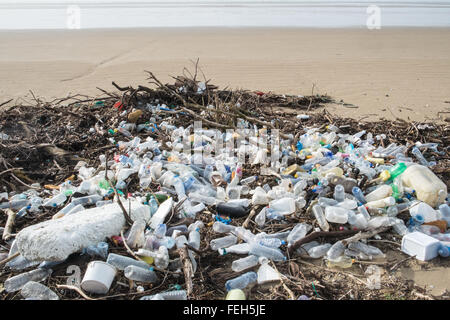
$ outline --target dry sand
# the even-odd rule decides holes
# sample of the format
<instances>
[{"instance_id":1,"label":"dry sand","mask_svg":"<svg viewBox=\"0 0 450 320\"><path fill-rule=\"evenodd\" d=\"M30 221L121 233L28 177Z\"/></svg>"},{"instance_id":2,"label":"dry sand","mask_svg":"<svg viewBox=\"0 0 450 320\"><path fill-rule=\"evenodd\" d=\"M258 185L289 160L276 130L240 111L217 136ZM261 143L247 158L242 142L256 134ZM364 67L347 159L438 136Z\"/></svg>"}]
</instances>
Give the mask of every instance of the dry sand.
<instances>
[{"instance_id":1,"label":"dry sand","mask_svg":"<svg viewBox=\"0 0 450 320\"><path fill-rule=\"evenodd\" d=\"M173 82L169 75L180 75L184 67L192 67L190 60L200 59L202 70L211 82L222 87L241 88L290 94L310 95L314 84L314 93L329 94L334 98L359 107L347 108L341 105L327 107L331 113L359 118L374 119L379 116L391 119L398 117L408 120L433 121L450 114L450 69L450 29L384 29L373 31L357 29L211 29L86 30L78 31L0 31L0 103L12 98L17 99L21 97L31 101L29 90L48 100L78 93L102 96L97 87L113 91L112 80L123 86L147 83L144 70L152 70L161 80ZM401 273L406 277L432 289L432 294L440 294L446 289L450 291L449 268L441 267L428 271L408 268Z\"/></svg>"},{"instance_id":2,"label":"dry sand","mask_svg":"<svg viewBox=\"0 0 450 320\"><path fill-rule=\"evenodd\" d=\"M0 31L0 102L28 95L30 89L37 95L48 99L66 96L71 93L101 94L97 86L107 90L114 90L111 84L113 80L122 85L134 85L146 83L144 69L151 70L163 80L172 81L168 75L179 75L185 67L192 67L190 60L200 59L200 65L207 78L221 87L242 88L291 94L309 95L314 84L314 93L328 94L335 98L359 106L351 109L338 104L327 108L333 113L360 118L370 115L367 119L375 119L374 115L380 115L389 119L396 117L422 121L450 115L450 74L450 29L422 28L368 30L364 29L247 29L225 28L195 29L179 29L78 30L74 31Z\"/></svg>"}]
</instances>

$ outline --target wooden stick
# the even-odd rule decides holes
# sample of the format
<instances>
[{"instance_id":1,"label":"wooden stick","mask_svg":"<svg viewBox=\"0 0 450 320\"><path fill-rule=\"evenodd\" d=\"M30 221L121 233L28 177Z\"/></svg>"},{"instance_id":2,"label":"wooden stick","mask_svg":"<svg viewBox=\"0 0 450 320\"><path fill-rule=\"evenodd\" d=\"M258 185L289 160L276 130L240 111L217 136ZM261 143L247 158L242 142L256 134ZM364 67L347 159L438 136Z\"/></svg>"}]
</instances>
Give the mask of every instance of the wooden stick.
<instances>
[{"instance_id":1,"label":"wooden stick","mask_svg":"<svg viewBox=\"0 0 450 320\"><path fill-rule=\"evenodd\" d=\"M7 216L8 216L4 230L2 237L3 240L8 240L11 236L12 227L13 228L16 215L16 214L13 210L9 209L6 209Z\"/></svg>"},{"instance_id":2,"label":"wooden stick","mask_svg":"<svg viewBox=\"0 0 450 320\"><path fill-rule=\"evenodd\" d=\"M57 285L57 288L72 290L76 291L78 293L84 298L88 300L96 300L98 299L94 299L87 296L80 288L76 286L66 285Z\"/></svg>"},{"instance_id":3,"label":"wooden stick","mask_svg":"<svg viewBox=\"0 0 450 320\"><path fill-rule=\"evenodd\" d=\"M362 239L365 239L370 238L374 236L379 233L381 233L389 229L391 227L381 227L370 231L364 232L360 232L349 238L342 240L343 244L346 245L349 243L354 242L356 242Z\"/></svg>"},{"instance_id":4,"label":"wooden stick","mask_svg":"<svg viewBox=\"0 0 450 320\"><path fill-rule=\"evenodd\" d=\"M14 259L20 255L20 252L17 252L15 253L9 257L4 259L5 260L0 261L0 266L1 266Z\"/></svg>"},{"instance_id":5,"label":"wooden stick","mask_svg":"<svg viewBox=\"0 0 450 320\"><path fill-rule=\"evenodd\" d=\"M188 250L186 246L182 246L184 247L178 249L177 251L183 263L183 268L188 297L192 294L193 286L192 282L193 270L192 264L189 257L188 252Z\"/></svg>"}]
</instances>

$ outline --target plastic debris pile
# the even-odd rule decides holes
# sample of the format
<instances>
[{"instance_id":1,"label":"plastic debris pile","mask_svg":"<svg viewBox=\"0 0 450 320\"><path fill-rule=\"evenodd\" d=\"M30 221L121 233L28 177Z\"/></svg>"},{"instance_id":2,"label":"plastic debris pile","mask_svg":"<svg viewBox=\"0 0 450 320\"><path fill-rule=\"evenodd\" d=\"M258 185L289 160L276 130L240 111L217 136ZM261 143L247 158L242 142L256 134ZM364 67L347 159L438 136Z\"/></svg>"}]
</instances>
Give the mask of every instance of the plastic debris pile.
<instances>
[{"instance_id":1,"label":"plastic debris pile","mask_svg":"<svg viewBox=\"0 0 450 320\"><path fill-rule=\"evenodd\" d=\"M245 299L254 287L274 286L283 281L294 281L286 270L298 256L313 262L322 261L327 268L347 269L362 261L385 261L387 255L371 239L383 234L398 242L403 252L424 261L449 257L450 246L450 211L447 185L432 171L440 165L439 157L448 159L448 145L418 140L413 143L388 143L387 135L349 128L341 118L332 123L313 115L301 115L291 120L294 125L283 129L278 137L274 137L276 128L236 116L237 124L233 133L221 128L196 128L186 112L178 110L175 102L169 107L147 93L134 105L124 109L120 101L111 109L97 102L90 111L97 119L94 127L86 128L85 140L101 137L91 157L87 151L81 160L72 157L74 174L55 184L32 184L20 191L5 185L0 196L0 207L5 213L1 259L10 274L3 284L3 297L11 298L19 291L24 299L55 299L80 297L63 283L50 282L56 269L63 275L68 265L84 265L83 277L74 278L74 285L94 298L134 291L132 298L147 300L165 300L201 297L202 289L192 285L201 269L209 268L204 261L221 268L226 277L215 283L215 274L208 274L208 289L227 299ZM206 84L199 84L196 91L182 83L177 87L178 93L205 94ZM309 299L319 295L314 286L288 298ZM14 143L14 134L2 134L2 143ZM163 284L167 277L172 279L165 290L152 288ZM103 109L112 117L97 121ZM39 150L47 150L47 157L61 159L41 145ZM206 120L211 118L207 107L201 114ZM448 172L447 161L442 171Z\"/></svg>"}]
</instances>

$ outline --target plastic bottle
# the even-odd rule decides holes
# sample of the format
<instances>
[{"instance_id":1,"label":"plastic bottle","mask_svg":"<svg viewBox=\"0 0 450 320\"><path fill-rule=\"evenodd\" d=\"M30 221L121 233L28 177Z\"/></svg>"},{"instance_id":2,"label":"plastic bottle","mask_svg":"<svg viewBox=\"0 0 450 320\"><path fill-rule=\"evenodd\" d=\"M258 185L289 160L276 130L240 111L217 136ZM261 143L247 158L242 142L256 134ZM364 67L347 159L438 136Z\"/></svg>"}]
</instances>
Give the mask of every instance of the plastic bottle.
<instances>
[{"instance_id":1,"label":"plastic bottle","mask_svg":"<svg viewBox=\"0 0 450 320\"><path fill-rule=\"evenodd\" d=\"M372 218L371 217L367 209L364 205L360 206L358 208L359 213L363 215L366 220L368 221Z\"/></svg>"},{"instance_id":2,"label":"plastic bottle","mask_svg":"<svg viewBox=\"0 0 450 320\"><path fill-rule=\"evenodd\" d=\"M344 253L346 247L343 243L342 241L337 241L331 246L327 253L327 259L330 260L335 260L339 257Z\"/></svg>"},{"instance_id":3,"label":"plastic bottle","mask_svg":"<svg viewBox=\"0 0 450 320\"><path fill-rule=\"evenodd\" d=\"M345 197L345 193L344 188L342 185L338 184L335 186L334 193L334 199L339 202L340 202L344 201Z\"/></svg>"},{"instance_id":4,"label":"plastic bottle","mask_svg":"<svg viewBox=\"0 0 450 320\"><path fill-rule=\"evenodd\" d=\"M330 206L325 208L325 217L328 222L343 224L347 223L348 219L348 214L349 210L348 209L332 206Z\"/></svg>"},{"instance_id":5,"label":"plastic bottle","mask_svg":"<svg viewBox=\"0 0 450 320\"><path fill-rule=\"evenodd\" d=\"M417 199L426 203L435 209L439 201L439 194L440 190L444 190L445 193L447 193L447 186L428 168L424 166L416 164L413 164L406 169L401 176L403 185L410 188L414 189L416 193Z\"/></svg>"},{"instance_id":6,"label":"plastic bottle","mask_svg":"<svg viewBox=\"0 0 450 320\"><path fill-rule=\"evenodd\" d=\"M118 269L123 270L128 266L132 265L140 267L145 269L149 267L150 266L146 263L142 261L135 260L135 259L116 254L112 253L111 252L108 256L108 257L106 262L112 265Z\"/></svg>"},{"instance_id":7,"label":"plastic bottle","mask_svg":"<svg viewBox=\"0 0 450 320\"><path fill-rule=\"evenodd\" d=\"M63 216L68 216L85 210L84 206L80 204L79 204L74 207L68 212Z\"/></svg>"},{"instance_id":8,"label":"plastic bottle","mask_svg":"<svg viewBox=\"0 0 450 320\"><path fill-rule=\"evenodd\" d=\"M236 218L243 217L247 215L249 211L248 209L240 205L236 205L232 203L221 203L216 206L217 212L219 215L223 215L228 216L232 218Z\"/></svg>"},{"instance_id":9,"label":"plastic bottle","mask_svg":"<svg viewBox=\"0 0 450 320\"><path fill-rule=\"evenodd\" d=\"M374 229L382 227L387 227L395 225L397 222L396 218L385 216L378 216L380 217L375 217L370 220L367 227L369 229Z\"/></svg>"},{"instance_id":10,"label":"plastic bottle","mask_svg":"<svg viewBox=\"0 0 450 320\"><path fill-rule=\"evenodd\" d=\"M39 268L34 270L14 276L4 281L4 287L7 292L14 292L22 289L25 284L30 281L34 281L37 282L45 280L52 273L52 269L43 269Z\"/></svg>"},{"instance_id":11,"label":"plastic bottle","mask_svg":"<svg viewBox=\"0 0 450 320\"><path fill-rule=\"evenodd\" d=\"M352 193L357 200L362 204L368 203L367 202L362 191L359 187L353 187L352 189Z\"/></svg>"},{"instance_id":12,"label":"plastic bottle","mask_svg":"<svg viewBox=\"0 0 450 320\"><path fill-rule=\"evenodd\" d=\"M104 200L96 202L96 207L100 207L105 205L113 203L112 200Z\"/></svg>"},{"instance_id":13,"label":"plastic bottle","mask_svg":"<svg viewBox=\"0 0 450 320\"><path fill-rule=\"evenodd\" d=\"M332 246L331 244L327 243L325 244L313 247L308 250L307 251L308 255L313 258L320 258L326 255L329 250Z\"/></svg>"},{"instance_id":14,"label":"plastic bottle","mask_svg":"<svg viewBox=\"0 0 450 320\"><path fill-rule=\"evenodd\" d=\"M228 247L237 243L237 237L233 235L229 235L224 237L214 239L210 241L210 246L212 250L216 250L220 248L224 248Z\"/></svg>"},{"instance_id":15,"label":"plastic bottle","mask_svg":"<svg viewBox=\"0 0 450 320\"><path fill-rule=\"evenodd\" d=\"M264 225L266 221L266 215L267 207L264 207L258 214L255 218L255 222L258 226L258 227L262 228Z\"/></svg>"},{"instance_id":16,"label":"plastic bottle","mask_svg":"<svg viewBox=\"0 0 450 320\"><path fill-rule=\"evenodd\" d=\"M350 199L346 199L343 201L338 203L336 206L347 209L352 210L357 208L357 205L358 207L357 201Z\"/></svg>"},{"instance_id":17,"label":"plastic bottle","mask_svg":"<svg viewBox=\"0 0 450 320\"><path fill-rule=\"evenodd\" d=\"M325 216L322 207L319 205L317 204L312 207L312 209L313 213L320 227L323 231L329 231L329 227L330 228L327 220Z\"/></svg>"},{"instance_id":18,"label":"plastic bottle","mask_svg":"<svg viewBox=\"0 0 450 320\"><path fill-rule=\"evenodd\" d=\"M323 207L330 206L334 206L338 205L338 202L334 199L323 197L319 197L318 200L318 204Z\"/></svg>"},{"instance_id":19,"label":"plastic bottle","mask_svg":"<svg viewBox=\"0 0 450 320\"><path fill-rule=\"evenodd\" d=\"M243 289L247 287L248 285L256 282L258 277L256 273L252 271L243 274L238 277L228 280L225 284L226 290L229 291L233 289Z\"/></svg>"},{"instance_id":20,"label":"plastic bottle","mask_svg":"<svg viewBox=\"0 0 450 320\"><path fill-rule=\"evenodd\" d=\"M441 214L442 219L446 220L447 222L447 226L450 227L450 206L449 208L448 204L442 204L439 206L439 210Z\"/></svg>"},{"instance_id":21,"label":"plastic bottle","mask_svg":"<svg viewBox=\"0 0 450 320\"><path fill-rule=\"evenodd\" d=\"M125 277L131 280L148 283L154 283L158 281L158 277L155 272L151 270L148 268L145 269L134 265L129 265L124 269L124 273Z\"/></svg>"},{"instance_id":22,"label":"plastic bottle","mask_svg":"<svg viewBox=\"0 0 450 320\"><path fill-rule=\"evenodd\" d=\"M392 188L388 185L380 185L379 187L365 196L366 201L369 202L378 200L391 196L393 191L392 192Z\"/></svg>"},{"instance_id":23,"label":"plastic bottle","mask_svg":"<svg viewBox=\"0 0 450 320\"><path fill-rule=\"evenodd\" d=\"M395 198L390 196L385 198L368 202L365 205L368 209L381 208L395 205Z\"/></svg>"},{"instance_id":24,"label":"plastic bottle","mask_svg":"<svg viewBox=\"0 0 450 320\"><path fill-rule=\"evenodd\" d=\"M353 242L349 243L347 247L352 250L359 252L361 252L368 256L377 257L383 257L385 256L382 251L378 248L363 243L359 241L355 242Z\"/></svg>"},{"instance_id":25,"label":"plastic bottle","mask_svg":"<svg viewBox=\"0 0 450 320\"><path fill-rule=\"evenodd\" d=\"M434 162L428 162L423 155L419 149L415 146L414 146L411 151L411 152L419 161L423 166L433 166L437 164Z\"/></svg>"},{"instance_id":26,"label":"plastic bottle","mask_svg":"<svg viewBox=\"0 0 450 320\"><path fill-rule=\"evenodd\" d=\"M393 228L395 232L401 236L407 235L408 229L405 225L403 221L404 220L398 219L397 223L393 225Z\"/></svg>"},{"instance_id":27,"label":"plastic bottle","mask_svg":"<svg viewBox=\"0 0 450 320\"><path fill-rule=\"evenodd\" d=\"M186 290L175 290L171 291L161 292L159 293L154 295L144 296L139 299L142 300L187 300L187 294Z\"/></svg>"},{"instance_id":28,"label":"plastic bottle","mask_svg":"<svg viewBox=\"0 0 450 320\"><path fill-rule=\"evenodd\" d=\"M67 200L67 196L65 194L61 193L59 193L59 194L49 199L43 203L43 206L46 207L57 207L64 203Z\"/></svg>"},{"instance_id":29,"label":"plastic bottle","mask_svg":"<svg viewBox=\"0 0 450 320\"><path fill-rule=\"evenodd\" d=\"M134 221L129 233L129 234L126 240L128 245L131 248L141 247L144 246L145 242L145 237L144 233L146 225L145 221L141 219L139 219Z\"/></svg>"},{"instance_id":30,"label":"plastic bottle","mask_svg":"<svg viewBox=\"0 0 450 320\"><path fill-rule=\"evenodd\" d=\"M267 247L259 244L259 243L254 242L250 244L250 248L249 253L260 257L262 256L275 261L283 261L287 259L279 249Z\"/></svg>"},{"instance_id":31,"label":"plastic bottle","mask_svg":"<svg viewBox=\"0 0 450 320\"><path fill-rule=\"evenodd\" d=\"M59 300L59 298L57 294L50 289L44 285L34 281L30 281L25 284L21 290L21 294L24 298L29 299L34 298L32 299L39 300Z\"/></svg>"},{"instance_id":32,"label":"plastic bottle","mask_svg":"<svg viewBox=\"0 0 450 320\"><path fill-rule=\"evenodd\" d=\"M224 255L228 253L244 254L248 254L250 249L250 244L243 242L245 243L236 244L226 248L222 248L218 249L218 251L220 255Z\"/></svg>"},{"instance_id":33,"label":"plastic bottle","mask_svg":"<svg viewBox=\"0 0 450 320\"><path fill-rule=\"evenodd\" d=\"M196 230L189 231L188 241L189 245L196 249L200 249L200 245L201 237L199 232L197 228Z\"/></svg>"},{"instance_id":34,"label":"plastic bottle","mask_svg":"<svg viewBox=\"0 0 450 320\"><path fill-rule=\"evenodd\" d=\"M228 233L234 231L236 227L231 225L227 225L221 222L218 221L214 222L214 223L212 227L214 232L219 233Z\"/></svg>"},{"instance_id":35,"label":"plastic bottle","mask_svg":"<svg viewBox=\"0 0 450 320\"><path fill-rule=\"evenodd\" d=\"M256 181L257 181L258 177L256 176L251 176L247 178L241 180L240 183L243 184L247 185L252 183Z\"/></svg>"},{"instance_id":36,"label":"plastic bottle","mask_svg":"<svg viewBox=\"0 0 450 320\"><path fill-rule=\"evenodd\" d=\"M93 257L96 256L103 257L101 258L106 259L108 255L108 243L104 242L101 242L96 245L93 245L89 246L83 250L85 253Z\"/></svg>"},{"instance_id":37,"label":"plastic bottle","mask_svg":"<svg viewBox=\"0 0 450 320\"><path fill-rule=\"evenodd\" d=\"M344 255L343 255L333 260L327 260L327 266L330 267L349 268L352 266L354 260L351 258Z\"/></svg>"},{"instance_id":38,"label":"plastic bottle","mask_svg":"<svg viewBox=\"0 0 450 320\"><path fill-rule=\"evenodd\" d=\"M103 197L95 194L96 195L91 195L83 197L76 198L72 198L72 199L71 203L76 204L74 205L85 204L95 204L99 201L103 199Z\"/></svg>"},{"instance_id":39,"label":"plastic bottle","mask_svg":"<svg viewBox=\"0 0 450 320\"><path fill-rule=\"evenodd\" d=\"M427 204L427 203L423 202L413 201L409 210L411 217L414 217L419 215L424 218L423 219L425 223L435 221L440 219L439 215L440 211L437 211Z\"/></svg>"},{"instance_id":40,"label":"plastic bottle","mask_svg":"<svg viewBox=\"0 0 450 320\"><path fill-rule=\"evenodd\" d=\"M235 259L232 263L231 269L235 272L239 272L248 269L257 265L258 263L258 256L252 255L247 256L247 257L236 260Z\"/></svg>"},{"instance_id":41,"label":"plastic bottle","mask_svg":"<svg viewBox=\"0 0 450 320\"><path fill-rule=\"evenodd\" d=\"M440 248L438 250L438 254L442 257L449 257L450 255L450 245L448 246L444 246L446 245L441 244Z\"/></svg>"},{"instance_id":42,"label":"plastic bottle","mask_svg":"<svg viewBox=\"0 0 450 320\"><path fill-rule=\"evenodd\" d=\"M304 223L299 223L292 229L287 238L288 247L289 246L290 246L298 240L299 240L305 237L308 231L309 231L313 228L309 225Z\"/></svg>"},{"instance_id":43,"label":"plastic bottle","mask_svg":"<svg viewBox=\"0 0 450 320\"><path fill-rule=\"evenodd\" d=\"M285 197L280 199L271 201L269 204L269 209L272 211L282 215L287 215L291 214L295 212L296 208L295 200L293 198L289 198Z\"/></svg>"}]
</instances>

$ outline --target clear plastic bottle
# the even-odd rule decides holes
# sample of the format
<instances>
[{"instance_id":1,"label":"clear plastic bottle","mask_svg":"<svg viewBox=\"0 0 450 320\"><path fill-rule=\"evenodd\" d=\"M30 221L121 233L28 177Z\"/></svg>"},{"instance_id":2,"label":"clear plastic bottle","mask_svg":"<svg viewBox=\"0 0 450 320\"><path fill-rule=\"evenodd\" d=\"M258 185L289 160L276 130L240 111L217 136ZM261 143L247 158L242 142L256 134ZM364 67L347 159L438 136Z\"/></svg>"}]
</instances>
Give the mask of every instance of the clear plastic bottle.
<instances>
[{"instance_id":1,"label":"clear plastic bottle","mask_svg":"<svg viewBox=\"0 0 450 320\"><path fill-rule=\"evenodd\" d=\"M339 184L338 183L335 187L334 192L334 199L339 202L343 202L345 199L345 191L343 186Z\"/></svg>"},{"instance_id":2,"label":"clear plastic bottle","mask_svg":"<svg viewBox=\"0 0 450 320\"><path fill-rule=\"evenodd\" d=\"M367 221L368 221L372 218L371 217L367 209L364 205L363 205L357 208L360 214L362 214Z\"/></svg>"},{"instance_id":3,"label":"clear plastic bottle","mask_svg":"<svg viewBox=\"0 0 450 320\"><path fill-rule=\"evenodd\" d=\"M327 253L327 259L330 260L335 260L339 257L344 253L346 247L343 243L342 241L337 241L337 242L333 244L330 248Z\"/></svg>"},{"instance_id":4,"label":"clear plastic bottle","mask_svg":"<svg viewBox=\"0 0 450 320\"><path fill-rule=\"evenodd\" d=\"M365 255L375 257L383 257L385 256L382 251L378 248L363 243L359 241L355 242L352 242L347 245L348 249L364 253Z\"/></svg>"},{"instance_id":5,"label":"clear plastic bottle","mask_svg":"<svg viewBox=\"0 0 450 320\"><path fill-rule=\"evenodd\" d=\"M349 224L353 226L351 227L354 227L359 230L363 230L367 228L368 222L364 216L365 215L359 214L355 214L351 222L349 216Z\"/></svg>"},{"instance_id":6,"label":"clear plastic bottle","mask_svg":"<svg viewBox=\"0 0 450 320\"><path fill-rule=\"evenodd\" d=\"M218 249L220 255L224 255L228 253L244 254L248 254L250 249L250 244L243 242L245 243L236 244L229 247L225 248Z\"/></svg>"},{"instance_id":7,"label":"clear plastic bottle","mask_svg":"<svg viewBox=\"0 0 450 320\"><path fill-rule=\"evenodd\" d=\"M439 210L441 214L442 219L446 220L447 222L447 226L450 227L450 206L449 208L448 204L442 204L439 206Z\"/></svg>"},{"instance_id":8,"label":"clear plastic bottle","mask_svg":"<svg viewBox=\"0 0 450 320\"><path fill-rule=\"evenodd\" d=\"M264 207L258 214L255 218L255 223L261 228L263 227L266 221L266 215L267 207Z\"/></svg>"},{"instance_id":9,"label":"clear plastic bottle","mask_svg":"<svg viewBox=\"0 0 450 320\"><path fill-rule=\"evenodd\" d=\"M240 272L247 269L251 268L257 265L258 263L258 256L252 255L247 256L247 257L236 260L235 259L232 263L231 269L235 272Z\"/></svg>"},{"instance_id":10,"label":"clear plastic bottle","mask_svg":"<svg viewBox=\"0 0 450 320\"><path fill-rule=\"evenodd\" d=\"M97 202L102 200L103 198L102 196L95 194L94 195L84 196L86 197L72 198L71 204L72 203L76 205L83 204L96 204Z\"/></svg>"},{"instance_id":11,"label":"clear plastic bottle","mask_svg":"<svg viewBox=\"0 0 450 320\"><path fill-rule=\"evenodd\" d=\"M359 187L353 187L352 189L352 193L357 200L362 204L368 203L367 202L362 191Z\"/></svg>"},{"instance_id":12,"label":"clear plastic bottle","mask_svg":"<svg viewBox=\"0 0 450 320\"><path fill-rule=\"evenodd\" d=\"M381 227L387 227L395 225L397 223L397 219L392 217L384 216L379 216L371 219L368 223L368 229L375 229Z\"/></svg>"},{"instance_id":13,"label":"clear plastic bottle","mask_svg":"<svg viewBox=\"0 0 450 320\"><path fill-rule=\"evenodd\" d=\"M218 221L214 222L214 223L212 227L214 232L219 233L228 233L234 231L236 227L231 225L228 225Z\"/></svg>"},{"instance_id":14,"label":"clear plastic bottle","mask_svg":"<svg viewBox=\"0 0 450 320\"><path fill-rule=\"evenodd\" d=\"M214 239L210 241L210 246L212 250L216 250L221 248L225 248L235 244L237 243L237 237L233 235L229 235L224 237Z\"/></svg>"},{"instance_id":15,"label":"clear plastic bottle","mask_svg":"<svg viewBox=\"0 0 450 320\"><path fill-rule=\"evenodd\" d=\"M68 212L63 216L68 216L85 210L84 206L81 204L79 204L74 207Z\"/></svg>"},{"instance_id":16,"label":"clear plastic bottle","mask_svg":"<svg viewBox=\"0 0 450 320\"><path fill-rule=\"evenodd\" d=\"M34 298L32 299L39 300L59 300L59 299L58 295L46 286L37 282L33 281L30 281L25 284L21 290L21 294L24 298L29 299Z\"/></svg>"},{"instance_id":17,"label":"clear plastic bottle","mask_svg":"<svg viewBox=\"0 0 450 320\"><path fill-rule=\"evenodd\" d=\"M251 271L243 274L233 279L228 280L225 284L226 290L229 291L233 289L242 289L246 288L249 284L255 283L257 280L257 275L255 272Z\"/></svg>"},{"instance_id":18,"label":"clear plastic bottle","mask_svg":"<svg viewBox=\"0 0 450 320\"><path fill-rule=\"evenodd\" d=\"M144 232L146 227L146 223L143 219L139 219L134 221L127 238L126 240L128 245L132 248L140 247L144 246L145 242L145 237Z\"/></svg>"},{"instance_id":19,"label":"clear plastic bottle","mask_svg":"<svg viewBox=\"0 0 450 320\"><path fill-rule=\"evenodd\" d=\"M338 205L338 202L334 199L323 197L319 197L318 200L318 204L323 207L331 206L335 206Z\"/></svg>"},{"instance_id":20,"label":"clear plastic bottle","mask_svg":"<svg viewBox=\"0 0 450 320\"><path fill-rule=\"evenodd\" d=\"M279 249L267 247L255 242L251 242L250 247L249 254L254 255L261 257L265 257L272 260L277 261L284 261L287 259Z\"/></svg>"},{"instance_id":21,"label":"clear plastic bottle","mask_svg":"<svg viewBox=\"0 0 450 320\"><path fill-rule=\"evenodd\" d=\"M269 209L283 215L287 215L295 212L296 208L295 199L286 197L280 199L274 200L269 203Z\"/></svg>"},{"instance_id":22,"label":"clear plastic bottle","mask_svg":"<svg viewBox=\"0 0 450 320\"><path fill-rule=\"evenodd\" d=\"M309 256L313 258L320 258L326 255L329 250L332 246L331 244L327 243L325 244L313 247L308 250L307 251Z\"/></svg>"},{"instance_id":23,"label":"clear plastic bottle","mask_svg":"<svg viewBox=\"0 0 450 320\"><path fill-rule=\"evenodd\" d=\"M401 236L403 236L407 234L408 233L408 229L405 225L402 219L396 219L398 220L396 224L393 225L393 228L395 232Z\"/></svg>"},{"instance_id":24,"label":"clear plastic bottle","mask_svg":"<svg viewBox=\"0 0 450 320\"><path fill-rule=\"evenodd\" d=\"M330 206L325 208L325 216L327 221L330 222L334 223L343 224L347 223L348 219L348 212L349 210L344 208L332 206Z\"/></svg>"},{"instance_id":25,"label":"clear plastic bottle","mask_svg":"<svg viewBox=\"0 0 450 320\"><path fill-rule=\"evenodd\" d=\"M187 294L186 290L175 290L171 291L161 292L159 293L154 295L144 296L139 299L142 300L187 300Z\"/></svg>"},{"instance_id":26,"label":"clear plastic bottle","mask_svg":"<svg viewBox=\"0 0 450 320\"><path fill-rule=\"evenodd\" d=\"M334 260L327 259L327 266L330 267L349 268L352 266L354 260L351 258L344 255L340 256Z\"/></svg>"},{"instance_id":27,"label":"clear plastic bottle","mask_svg":"<svg viewBox=\"0 0 450 320\"><path fill-rule=\"evenodd\" d=\"M96 202L96 207L100 207L105 205L113 203L113 201L111 200L104 200Z\"/></svg>"},{"instance_id":28,"label":"clear plastic bottle","mask_svg":"<svg viewBox=\"0 0 450 320\"><path fill-rule=\"evenodd\" d=\"M129 265L131 266L127 266L124 270L124 273L125 277L131 280L148 283L155 283L158 281L158 277L154 271L147 268L143 269L145 268L138 267L134 265Z\"/></svg>"},{"instance_id":29,"label":"clear plastic bottle","mask_svg":"<svg viewBox=\"0 0 450 320\"><path fill-rule=\"evenodd\" d=\"M247 185L252 183L256 181L257 181L258 177L256 176L251 176L247 178L241 180L240 183L243 184Z\"/></svg>"},{"instance_id":30,"label":"clear plastic bottle","mask_svg":"<svg viewBox=\"0 0 450 320\"><path fill-rule=\"evenodd\" d=\"M135 259L116 254L112 253L111 252L108 256L108 257L106 262L112 265L118 269L123 270L128 266L132 265L140 267L145 269L149 267L150 266L146 263L142 261L135 260Z\"/></svg>"},{"instance_id":31,"label":"clear plastic bottle","mask_svg":"<svg viewBox=\"0 0 450 320\"><path fill-rule=\"evenodd\" d=\"M39 268L34 270L14 276L8 279L4 283L4 287L7 292L12 292L16 291L21 290L26 283L30 281L34 281L37 282L45 280L52 273L52 269L43 269Z\"/></svg>"},{"instance_id":32,"label":"clear plastic bottle","mask_svg":"<svg viewBox=\"0 0 450 320\"><path fill-rule=\"evenodd\" d=\"M200 245L201 237L199 232L197 228L196 230L189 231L188 241L189 245L196 249L200 249Z\"/></svg>"},{"instance_id":33,"label":"clear plastic bottle","mask_svg":"<svg viewBox=\"0 0 450 320\"><path fill-rule=\"evenodd\" d=\"M43 206L46 207L57 207L61 205L67 200L67 196L63 193L60 193L55 196L54 196L43 203Z\"/></svg>"},{"instance_id":34,"label":"clear plastic bottle","mask_svg":"<svg viewBox=\"0 0 450 320\"><path fill-rule=\"evenodd\" d=\"M98 256L104 258L102 259L106 259L108 255L108 243L104 242L101 242L96 245L93 245L89 246L83 250L85 253L93 257Z\"/></svg>"},{"instance_id":35,"label":"clear plastic bottle","mask_svg":"<svg viewBox=\"0 0 450 320\"><path fill-rule=\"evenodd\" d=\"M312 228L310 225L303 223L299 223L292 229L287 238L288 247L289 246L290 246L298 240L299 240L305 237L306 235Z\"/></svg>"}]
</instances>

